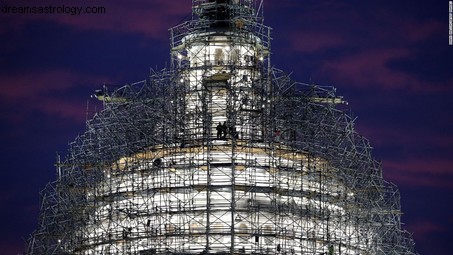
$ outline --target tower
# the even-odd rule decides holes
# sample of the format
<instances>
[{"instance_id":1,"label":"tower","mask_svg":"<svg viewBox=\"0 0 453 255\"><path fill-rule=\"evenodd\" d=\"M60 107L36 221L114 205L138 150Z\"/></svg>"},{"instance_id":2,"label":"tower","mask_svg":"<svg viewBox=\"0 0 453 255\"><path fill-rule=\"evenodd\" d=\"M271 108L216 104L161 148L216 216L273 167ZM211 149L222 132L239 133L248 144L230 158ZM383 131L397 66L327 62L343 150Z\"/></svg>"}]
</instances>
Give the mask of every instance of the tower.
<instances>
[{"instance_id":1,"label":"tower","mask_svg":"<svg viewBox=\"0 0 453 255\"><path fill-rule=\"evenodd\" d=\"M42 209L38 228L29 241L28 254L314 254L338 255L346 254L414 254L412 241L400 227L399 197L396 188L383 180L380 165L372 159L369 142L355 132L352 119L337 106L345 101L330 88L296 82L270 64L270 28L263 25L260 4L253 0L192 0L192 19L171 29L171 69L152 73L149 79L122 87L112 92L103 91L97 95L106 106L87 123L87 130L70 144L69 153L65 160L57 162L58 176L42 193Z\"/></svg>"}]
</instances>

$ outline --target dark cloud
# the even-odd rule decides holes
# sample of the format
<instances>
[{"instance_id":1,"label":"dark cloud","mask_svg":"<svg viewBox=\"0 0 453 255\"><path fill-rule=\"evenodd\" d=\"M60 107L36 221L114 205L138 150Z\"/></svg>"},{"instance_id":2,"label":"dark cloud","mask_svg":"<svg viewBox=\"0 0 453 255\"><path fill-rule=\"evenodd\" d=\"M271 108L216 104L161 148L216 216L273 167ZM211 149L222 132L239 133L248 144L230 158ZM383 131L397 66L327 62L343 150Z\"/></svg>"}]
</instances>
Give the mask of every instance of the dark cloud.
<instances>
[{"instance_id":1,"label":"dark cloud","mask_svg":"<svg viewBox=\"0 0 453 255\"><path fill-rule=\"evenodd\" d=\"M7 121L12 121L15 119L21 118L22 114L27 115L29 111L39 111L50 116L63 117L70 121L79 122L85 120L85 107L83 98L78 99L70 98L72 90L76 88L81 89L88 84L96 83L101 85L104 78L92 76L67 70L49 70L44 72L14 73L0 75L0 80L2 84L2 88L0 91L0 99L9 104L10 111L5 113L4 117L8 118Z\"/></svg>"},{"instance_id":2,"label":"dark cloud","mask_svg":"<svg viewBox=\"0 0 453 255\"><path fill-rule=\"evenodd\" d=\"M2 7L7 6L28 6L45 7L50 6L57 7L61 6L86 8L87 7L101 7L105 9L105 12L97 14L89 14L87 13L78 15L60 14L2 14L2 22L11 25L10 28L16 30L23 29L28 23L44 22L49 21L53 23L62 25L81 30L90 31L94 30L103 31L111 31L123 33L137 33L160 39L166 35L168 28L177 24L181 17L188 14L190 9L190 1L175 1L155 0L151 1L141 0L133 0L127 1L113 0L64 2L54 0L38 1L16 1L8 0L2 2ZM2 29L0 32L10 31L8 29Z\"/></svg>"},{"instance_id":3,"label":"dark cloud","mask_svg":"<svg viewBox=\"0 0 453 255\"><path fill-rule=\"evenodd\" d=\"M278 34L277 40L284 40L291 49L285 48L284 52L290 54L295 51L301 53L294 59L305 66L311 65L317 68L311 72L317 77L328 76L330 81L348 86L357 86L362 88L379 86L383 89L403 89L423 91L430 90L447 91L452 87L453 79L449 71L453 67L453 63L449 60L452 55L446 42L446 25L443 19L435 19L431 16L419 14L412 16L410 12L400 13L406 5L410 11L416 7L423 8L416 2L403 2L398 5L373 1L369 2L353 1L349 3L337 1L305 1L298 3L291 1L281 1L271 4L273 8L282 9L289 5L296 12L290 21L275 17L271 18L285 23ZM311 62L303 62L309 58Z\"/></svg>"},{"instance_id":4,"label":"dark cloud","mask_svg":"<svg viewBox=\"0 0 453 255\"><path fill-rule=\"evenodd\" d=\"M387 66L387 63L396 58L403 58L409 56L410 53L403 49L380 49L376 50L372 49L372 50L363 51L357 54L347 56L337 60L332 60L324 64L320 71L320 72L328 74L334 80L354 86L366 87L373 86L379 86L386 89L417 89L424 86L409 75L404 73L394 71Z\"/></svg>"},{"instance_id":5,"label":"dark cloud","mask_svg":"<svg viewBox=\"0 0 453 255\"><path fill-rule=\"evenodd\" d=\"M342 46L346 43L346 39L342 36L337 35L328 33L322 33L314 31L306 32L302 34L298 33L294 33L287 38L290 43L290 47L292 47L294 51L299 51L303 53L315 53L329 49L338 47Z\"/></svg>"},{"instance_id":6,"label":"dark cloud","mask_svg":"<svg viewBox=\"0 0 453 255\"><path fill-rule=\"evenodd\" d=\"M385 175L389 180L402 185L407 185L419 187L439 187L451 190L453 187L453 169L452 160L439 159L433 158L411 158L401 161L384 161L383 166L385 170Z\"/></svg>"}]
</instances>

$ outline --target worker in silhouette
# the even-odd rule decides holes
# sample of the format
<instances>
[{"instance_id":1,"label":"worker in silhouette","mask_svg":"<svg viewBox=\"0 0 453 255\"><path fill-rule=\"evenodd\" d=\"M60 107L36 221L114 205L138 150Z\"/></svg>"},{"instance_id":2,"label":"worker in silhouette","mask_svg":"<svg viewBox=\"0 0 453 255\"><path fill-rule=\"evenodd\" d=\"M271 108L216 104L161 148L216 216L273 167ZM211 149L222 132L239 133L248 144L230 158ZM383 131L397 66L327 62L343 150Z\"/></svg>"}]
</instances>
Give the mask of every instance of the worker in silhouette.
<instances>
[{"instance_id":1,"label":"worker in silhouette","mask_svg":"<svg viewBox=\"0 0 453 255\"><path fill-rule=\"evenodd\" d=\"M222 131L223 133L222 127L222 123L221 125L220 121L216 128L217 134L217 139L220 139L222 136Z\"/></svg>"}]
</instances>

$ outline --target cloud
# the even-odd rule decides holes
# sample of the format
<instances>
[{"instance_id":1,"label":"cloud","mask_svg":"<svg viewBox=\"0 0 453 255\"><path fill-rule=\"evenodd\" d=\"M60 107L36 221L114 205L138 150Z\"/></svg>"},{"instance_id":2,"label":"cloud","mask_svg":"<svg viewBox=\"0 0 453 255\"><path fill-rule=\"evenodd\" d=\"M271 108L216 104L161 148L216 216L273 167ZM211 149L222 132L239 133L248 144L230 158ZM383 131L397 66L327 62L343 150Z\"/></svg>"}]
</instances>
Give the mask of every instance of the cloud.
<instances>
[{"instance_id":1,"label":"cloud","mask_svg":"<svg viewBox=\"0 0 453 255\"><path fill-rule=\"evenodd\" d=\"M0 83L2 88L0 91L0 99L5 103L9 104L9 109L20 109L25 112L39 111L46 114L61 117L72 119L76 121L84 120L84 115L83 100L74 99L71 95L71 91L92 85L99 85L107 79L101 77L93 76L66 70L49 70L49 71L22 73L4 74L0 74ZM10 111L7 117L12 121L20 119L20 111Z\"/></svg>"},{"instance_id":2,"label":"cloud","mask_svg":"<svg viewBox=\"0 0 453 255\"><path fill-rule=\"evenodd\" d=\"M51 70L46 72L23 73L9 74L4 74L0 76L0 81L2 85L2 90L0 90L0 97L2 97L6 100L21 100L35 98L40 95L49 91L56 90L63 90L74 85L73 83L77 78L83 76L64 70Z\"/></svg>"},{"instance_id":3,"label":"cloud","mask_svg":"<svg viewBox=\"0 0 453 255\"><path fill-rule=\"evenodd\" d=\"M369 87L379 88L387 90L400 90L404 89L416 92L434 92L451 91L451 85L453 82L449 80L435 83L423 81L417 77L417 74L403 71L395 69L390 66L391 62L411 57L414 55L409 50L401 48L389 48L385 49L370 49L362 51L358 53L345 56L325 62L318 72L329 76L338 83L344 83L354 87L358 87L362 88Z\"/></svg>"},{"instance_id":4,"label":"cloud","mask_svg":"<svg viewBox=\"0 0 453 255\"><path fill-rule=\"evenodd\" d=\"M409 15L405 15L398 11L404 7L400 4L385 6L376 2L368 3L356 1L348 3L344 2L324 1L312 3L302 8L300 3L292 7L293 1L283 1L282 6L272 5L288 12L291 8L303 11L291 18L291 22L286 22L284 27L278 29L282 37L277 38L287 42L284 51L289 51L289 55L300 54L295 59L306 65L305 59L311 59L311 65L318 69L310 75L316 77L327 77L329 81L358 88L372 87L384 90L407 90L416 92L435 91L451 91L453 79L449 78L434 82L440 70L449 70L440 66L442 59L433 62L434 59L442 58L446 54L438 51L445 51L447 47L432 47L432 41L445 36L443 22L429 17ZM449 63L446 56L444 62Z\"/></svg>"},{"instance_id":5,"label":"cloud","mask_svg":"<svg viewBox=\"0 0 453 255\"><path fill-rule=\"evenodd\" d=\"M305 53L314 53L328 49L338 47L345 44L346 41L344 37L337 34L315 32L309 31L311 32L295 33L289 35L290 46L291 46L293 50Z\"/></svg>"},{"instance_id":6,"label":"cloud","mask_svg":"<svg viewBox=\"0 0 453 255\"><path fill-rule=\"evenodd\" d=\"M442 35L444 32L442 23L437 21L432 20L422 21L406 20L402 20L399 24L399 30L404 32L401 35L404 39L410 42L414 43L422 41L434 36L438 35Z\"/></svg>"},{"instance_id":7,"label":"cloud","mask_svg":"<svg viewBox=\"0 0 453 255\"><path fill-rule=\"evenodd\" d=\"M429 148L432 150L446 150L453 146L453 134L436 132L436 128L440 130L445 127L441 127L442 124L435 124L437 127L432 126L428 127L422 126L415 126L415 124L411 123L411 118L422 117L419 115L413 116L405 116L406 118L400 123L396 123L398 116L387 119L382 123L366 123L368 124L358 123L358 132L368 138L373 145L379 147L392 145L403 145L410 146L414 149L421 148ZM383 121L384 119L380 116L375 116L378 120ZM395 108L396 111L404 111L399 109ZM392 113L385 112L385 114L390 114Z\"/></svg>"},{"instance_id":8,"label":"cloud","mask_svg":"<svg viewBox=\"0 0 453 255\"><path fill-rule=\"evenodd\" d=\"M64 99L54 98L48 98L43 100L37 108L43 112L50 115L74 120L81 123L86 119L85 104L84 100L81 99L80 102L73 101L69 101Z\"/></svg>"},{"instance_id":9,"label":"cloud","mask_svg":"<svg viewBox=\"0 0 453 255\"><path fill-rule=\"evenodd\" d=\"M14 31L23 28L28 24L36 22L52 22L81 30L100 30L127 33L135 33L144 34L153 38L167 38L166 36L168 27L174 26L185 16L190 13L190 1L176 1L156 0L152 1L140 0L121 1L119 0L101 1L75 2L68 3L54 0L50 0L43 2L29 2L7 1L1 6L34 6L43 7L50 6L57 7L61 6L72 7L80 7L84 9L88 7L100 7L105 9L105 13L94 14L82 13L81 15L59 14L3 14L1 18L1 23L14 24ZM5 29L1 29L0 33L5 33Z\"/></svg>"},{"instance_id":10,"label":"cloud","mask_svg":"<svg viewBox=\"0 0 453 255\"><path fill-rule=\"evenodd\" d=\"M18 254L18 251L20 251L24 249L24 244L17 241L15 241L15 243L8 242L4 242L0 244L0 250L5 254Z\"/></svg>"},{"instance_id":11,"label":"cloud","mask_svg":"<svg viewBox=\"0 0 453 255\"><path fill-rule=\"evenodd\" d=\"M164 35L168 33L167 29L172 26L176 25L178 21L190 11L189 1L185 1L186 4L176 1L151 1L138 0L134 1L114 1L106 3L107 14L91 15L87 15L77 18L68 16L64 16L58 19L57 22L80 29L90 30L92 29L103 30L127 33L137 33L144 34L153 38L168 38Z\"/></svg>"},{"instance_id":12,"label":"cloud","mask_svg":"<svg viewBox=\"0 0 453 255\"><path fill-rule=\"evenodd\" d=\"M432 239L433 234L434 234L447 231L448 229L441 225L428 221L422 221L420 222L416 222L415 224L411 224L406 226L416 237L416 239L420 241L423 240L428 240Z\"/></svg>"},{"instance_id":13,"label":"cloud","mask_svg":"<svg viewBox=\"0 0 453 255\"><path fill-rule=\"evenodd\" d=\"M357 86L367 86L379 84L379 85L390 89L399 88L403 88L410 85L409 81L410 77L404 74L395 72L386 66L392 59L410 56L409 55L409 51L402 49L386 49L382 50L370 50L361 52L357 54L346 56L340 59L330 61L325 63L320 72L326 73L333 77L334 80L340 81Z\"/></svg>"},{"instance_id":14,"label":"cloud","mask_svg":"<svg viewBox=\"0 0 453 255\"><path fill-rule=\"evenodd\" d=\"M12 195L7 192L1 191L0 192L0 200L1 204L6 204L6 202L10 199Z\"/></svg>"},{"instance_id":15,"label":"cloud","mask_svg":"<svg viewBox=\"0 0 453 255\"><path fill-rule=\"evenodd\" d=\"M428 130L416 128L405 120L403 120L405 126L399 128L397 123L393 123L389 126L372 124L365 125L361 124L358 128L359 133L367 137L374 148L373 155L380 154L378 160L382 160L383 172L386 180L410 187L421 187L453 189L453 160L450 156L450 152L453 144L453 136L448 133L435 132L431 126Z\"/></svg>"},{"instance_id":16,"label":"cloud","mask_svg":"<svg viewBox=\"0 0 453 255\"><path fill-rule=\"evenodd\" d=\"M430 159L411 158L401 161L397 161L383 160L383 170L387 180L390 180L401 185L411 186L415 187L416 186L434 187L438 188L453 189L453 160L441 159Z\"/></svg>"}]
</instances>

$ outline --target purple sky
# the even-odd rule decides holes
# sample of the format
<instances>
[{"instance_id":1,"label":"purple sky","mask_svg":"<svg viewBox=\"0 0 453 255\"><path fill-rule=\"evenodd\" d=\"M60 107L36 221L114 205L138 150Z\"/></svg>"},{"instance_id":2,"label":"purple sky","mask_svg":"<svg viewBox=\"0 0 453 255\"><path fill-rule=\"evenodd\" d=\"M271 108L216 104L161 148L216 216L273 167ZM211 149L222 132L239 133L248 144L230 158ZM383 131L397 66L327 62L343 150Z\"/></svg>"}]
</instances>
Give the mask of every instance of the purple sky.
<instances>
[{"instance_id":1,"label":"purple sky","mask_svg":"<svg viewBox=\"0 0 453 255\"><path fill-rule=\"evenodd\" d=\"M453 250L453 127L453 46L448 46L448 1L332 0L267 0L264 7L265 23L273 28L272 64L288 72L298 81L336 87L338 94L345 97L353 114L357 116L356 130L369 139L374 148L373 155L377 160L382 160L385 179L398 185L401 192L404 228L413 233L417 251L422 254L447 255ZM99 108L99 104L88 97L105 83L119 85L145 79L152 68L162 69L169 61L169 34L167 29L190 17L191 0L110 0L48 1L2 0L0 6L56 6L105 7L107 14L83 14L76 16L65 14L7 14L0 12L0 136L1 140L0 213L0 254L17 254L23 250L24 241L36 226L39 208L39 191L55 177L54 165L56 152L66 153L68 143L84 130L87 113Z\"/></svg>"}]
</instances>

